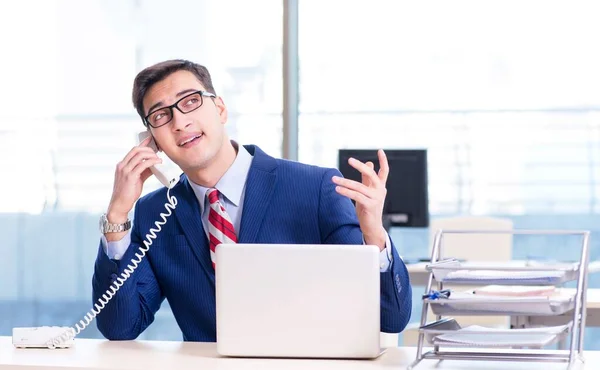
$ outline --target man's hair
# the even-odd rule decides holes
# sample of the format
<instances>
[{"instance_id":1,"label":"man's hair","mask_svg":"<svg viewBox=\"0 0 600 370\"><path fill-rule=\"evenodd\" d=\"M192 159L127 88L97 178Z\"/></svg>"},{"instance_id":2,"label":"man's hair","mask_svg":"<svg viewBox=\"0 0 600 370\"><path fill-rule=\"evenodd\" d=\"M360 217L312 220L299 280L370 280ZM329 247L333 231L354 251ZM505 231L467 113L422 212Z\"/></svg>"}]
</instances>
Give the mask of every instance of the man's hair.
<instances>
[{"instance_id":1,"label":"man's hair","mask_svg":"<svg viewBox=\"0 0 600 370\"><path fill-rule=\"evenodd\" d=\"M151 87L173 73L182 70L188 71L194 74L207 91L216 95L212 82L210 74L206 67L187 60L177 59L164 61L148 67L143 70L135 77L132 92L132 100L135 108L142 119L144 119L145 115L143 104L143 100L146 94Z\"/></svg>"}]
</instances>

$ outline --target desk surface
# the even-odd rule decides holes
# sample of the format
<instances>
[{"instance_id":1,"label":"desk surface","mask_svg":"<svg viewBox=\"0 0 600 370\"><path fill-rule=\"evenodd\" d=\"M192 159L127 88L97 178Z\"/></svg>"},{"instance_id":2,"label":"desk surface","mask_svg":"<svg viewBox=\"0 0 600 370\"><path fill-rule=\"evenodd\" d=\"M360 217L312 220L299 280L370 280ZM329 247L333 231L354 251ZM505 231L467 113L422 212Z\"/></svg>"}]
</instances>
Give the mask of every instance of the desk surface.
<instances>
[{"instance_id":1,"label":"desk surface","mask_svg":"<svg viewBox=\"0 0 600 370\"><path fill-rule=\"evenodd\" d=\"M587 303L586 305L587 309L600 309L600 289L594 289L588 288L587 291ZM575 294L576 290L577 289L571 288L563 288L562 290L566 291L571 294Z\"/></svg>"},{"instance_id":2,"label":"desk surface","mask_svg":"<svg viewBox=\"0 0 600 370\"><path fill-rule=\"evenodd\" d=\"M356 370L381 369L405 369L415 358L415 348L404 347L390 348L381 356L374 360L319 360L297 359L263 359L229 358L220 357L216 352L216 344L210 343L144 341L132 341L112 342L103 340L77 339L74 348L54 350L40 349L17 349L13 347L10 337L0 337L0 369L33 369L37 368L52 369L64 368L79 369L197 369L206 370L217 369L222 370L233 369L237 370L252 369L278 370L283 369L325 369L329 370L344 369ZM514 369L539 369L541 365L546 370L567 368L565 363L545 363L444 361L436 367L437 361L424 360L415 369L491 369L503 370ZM588 369L597 368L600 358L600 351L586 351L585 356ZM581 364L576 368L587 368Z\"/></svg>"}]
</instances>

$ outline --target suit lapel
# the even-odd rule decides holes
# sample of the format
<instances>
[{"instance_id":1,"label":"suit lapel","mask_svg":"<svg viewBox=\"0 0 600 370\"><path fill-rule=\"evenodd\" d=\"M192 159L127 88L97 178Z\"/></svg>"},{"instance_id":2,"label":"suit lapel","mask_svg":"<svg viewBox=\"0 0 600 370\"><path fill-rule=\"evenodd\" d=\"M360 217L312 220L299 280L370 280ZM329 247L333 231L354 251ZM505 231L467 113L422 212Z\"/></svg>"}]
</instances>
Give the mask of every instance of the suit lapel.
<instances>
[{"instance_id":1,"label":"suit lapel","mask_svg":"<svg viewBox=\"0 0 600 370\"><path fill-rule=\"evenodd\" d=\"M202 266L207 272L214 284L214 270L212 266L207 239L203 228L199 205L196 197L190 185L186 176L184 176L181 182L173 190L173 194L177 199L177 205L174 212L179 223L194 254Z\"/></svg>"},{"instance_id":2,"label":"suit lapel","mask_svg":"<svg viewBox=\"0 0 600 370\"><path fill-rule=\"evenodd\" d=\"M277 164L275 159L267 155L257 147L249 145L244 147L254 156L250 170L247 177L240 229L238 237L239 243L252 243L256 242L257 235L264 218L274 192L277 178L276 172Z\"/></svg>"}]
</instances>

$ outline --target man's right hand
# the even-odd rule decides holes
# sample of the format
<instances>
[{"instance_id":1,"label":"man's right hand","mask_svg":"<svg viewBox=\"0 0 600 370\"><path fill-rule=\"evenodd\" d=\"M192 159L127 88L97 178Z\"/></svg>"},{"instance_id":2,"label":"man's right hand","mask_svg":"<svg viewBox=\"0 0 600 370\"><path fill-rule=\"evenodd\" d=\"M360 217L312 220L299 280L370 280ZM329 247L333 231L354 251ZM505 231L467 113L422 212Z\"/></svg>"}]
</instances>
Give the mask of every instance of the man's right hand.
<instances>
[{"instance_id":1,"label":"man's right hand","mask_svg":"<svg viewBox=\"0 0 600 370\"><path fill-rule=\"evenodd\" d=\"M107 218L110 223L123 223L127 221L128 215L134 204L139 198L142 192L144 182L152 175L150 167L163 162L148 145L152 137L148 137L130 151L121 162L117 163L112 196L107 212ZM126 232L118 233L106 233L105 235L108 241L116 241L122 239Z\"/></svg>"}]
</instances>

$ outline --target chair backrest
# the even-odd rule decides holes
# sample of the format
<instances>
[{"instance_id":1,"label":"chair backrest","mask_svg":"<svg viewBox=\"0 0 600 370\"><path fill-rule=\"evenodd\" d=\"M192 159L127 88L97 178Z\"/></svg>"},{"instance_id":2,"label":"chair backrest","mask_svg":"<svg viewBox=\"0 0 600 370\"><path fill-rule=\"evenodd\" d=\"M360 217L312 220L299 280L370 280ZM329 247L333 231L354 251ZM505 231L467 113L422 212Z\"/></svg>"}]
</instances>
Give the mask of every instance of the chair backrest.
<instances>
[{"instance_id":1,"label":"chair backrest","mask_svg":"<svg viewBox=\"0 0 600 370\"><path fill-rule=\"evenodd\" d=\"M442 257L453 257L470 261L488 261L493 262L504 261L508 261L512 259L512 243L513 239L512 234L444 234L442 241ZM460 217L440 218L435 218L430 221L430 240L429 247L431 252L435 235L440 229L447 230L513 230L513 221L505 218L484 217L474 216L458 216Z\"/></svg>"},{"instance_id":2,"label":"chair backrest","mask_svg":"<svg viewBox=\"0 0 600 370\"><path fill-rule=\"evenodd\" d=\"M444 234L442 242L442 257L453 257L470 261L495 262L511 261L512 257L512 234ZM435 235L439 229L450 230L513 230L513 223L511 219L471 216L460 216L447 218L436 218L430 220L430 240L429 247L431 252ZM466 327L470 325L479 325L488 327L509 328L509 318L501 316L459 316L455 317L462 327ZM418 342L418 324L414 324L403 332L402 345L407 346L416 346ZM461 290L472 289L476 287L454 286L446 284L445 288ZM428 312L427 322L432 322L436 319L430 308Z\"/></svg>"}]
</instances>

